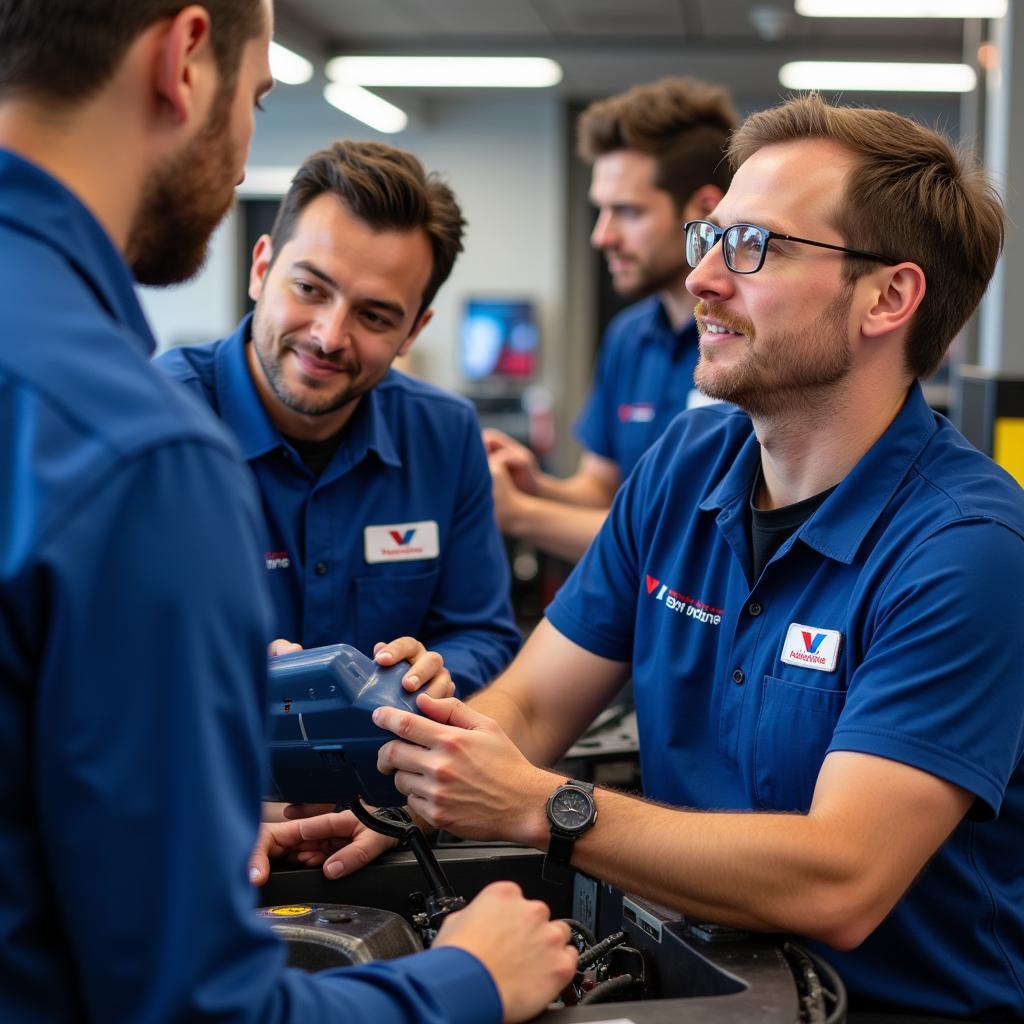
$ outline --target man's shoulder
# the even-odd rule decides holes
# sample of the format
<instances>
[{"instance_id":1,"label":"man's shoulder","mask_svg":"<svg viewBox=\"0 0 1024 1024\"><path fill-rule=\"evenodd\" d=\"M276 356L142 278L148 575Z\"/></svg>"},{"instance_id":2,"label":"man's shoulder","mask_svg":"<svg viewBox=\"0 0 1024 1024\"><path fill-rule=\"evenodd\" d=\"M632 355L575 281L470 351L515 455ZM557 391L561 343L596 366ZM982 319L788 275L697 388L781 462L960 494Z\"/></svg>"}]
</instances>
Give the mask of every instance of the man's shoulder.
<instances>
[{"instance_id":1,"label":"man's shoulder","mask_svg":"<svg viewBox=\"0 0 1024 1024\"><path fill-rule=\"evenodd\" d=\"M915 475L922 485L921 502L935 506L934 516L938 522L940 515L950 520L990 519L1006 526L1024 537L1024 491L1016 480L993 460L970 444L956 428L942 417L937 417L939 426L914 464Z\"/></svg>"},{"instance_id":2,"label":"man's shoulder","mask_svg":"<svg viewBox=\"0 0 1024 1024\"><path fill-rule=\"evenodd\" d=\"M476 415L472 403L465 398L440 387L410 376L392 368L376 388L380 400L387 410L400 410L408 416L419 417L439 417L468 426L476 426Z\"/></svg>"},{"instance_id":3,"label":"man's shoulder","mask_svg":"<svg viewBox=\"0 0 1024 1024\"><path fill-rule=\"evenodd\" d=\"M163 351L153 359L153 364L169 377L185 382L197 382L207 385L212 381L217 354L227 339L223 339L202 344L192 345L179 345Z\"/></svg>"},{"instance_id":4,"label":"man's shoulder","mask_svg":"<svg viewBox=\"0 0 1024 1024\"><path fill-rule=\"evenodd\" d=\"M0 378L18 398L16 416L34 421L40 446L50 437L59 447L76 446L104 453L109 471L117 460L130 458L146 449L164 444L194 442L233 452L233 446L215 419L183 389L151 366L138 339L125 327L94 310L90 315L79 310L69 315L64 308L38 311L29 323L33 334L20 337L21 358L12 359L6 345L0 344Z\"/></svg>"},{"instance_id":5,"label":"man's shoulder","mask_svg":"<svg viewBox=\"0 0 1024 1024\"><path fill-rule=\"evenodd\" d=\"M604 334L603 344L634 340L638 333L645 331L658 316L660 309L660 300L655 294L632 304L619 312L610 320Z\"/></svg>"}]
</instances>

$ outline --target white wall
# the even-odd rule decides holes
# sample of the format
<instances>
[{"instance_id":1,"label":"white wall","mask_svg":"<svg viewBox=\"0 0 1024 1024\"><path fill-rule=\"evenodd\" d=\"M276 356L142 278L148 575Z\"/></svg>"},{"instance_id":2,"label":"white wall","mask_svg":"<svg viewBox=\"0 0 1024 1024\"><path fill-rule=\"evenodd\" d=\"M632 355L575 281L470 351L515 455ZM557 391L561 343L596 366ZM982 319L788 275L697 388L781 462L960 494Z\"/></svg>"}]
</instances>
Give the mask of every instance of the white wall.
<instances>
[{"instance_id":1,"label":"white wall","mask_svg":"<svg viewBox=\"0 0 1024 1024\"><path fill-rule=\"evenodd\" d=\"M430 122L421 121L397 136L383 136L341 114L310 93L279 86L267 101L267 113L259 115L247 173L251 183L257 182L267 167L296 167L307 154L338 137L378 139L409 149L419 157L428 170L438 170L455 191L469 224L465 250L434 303L435 317L416 344L416 371L437 384L458 388L456 337L462 302L469 295L517 296L537 302L545 351L542 379L558 393L563 374L559 348L565 286L565 130L561 102L551 94L500 92L482 98L456 97L433 103ZM222 336L232 329L237 308L239 225L233 218L214 237L207 267L194 282L172 289L145 289L143 300L161 346Z\"/></svg>"}]
</instances>

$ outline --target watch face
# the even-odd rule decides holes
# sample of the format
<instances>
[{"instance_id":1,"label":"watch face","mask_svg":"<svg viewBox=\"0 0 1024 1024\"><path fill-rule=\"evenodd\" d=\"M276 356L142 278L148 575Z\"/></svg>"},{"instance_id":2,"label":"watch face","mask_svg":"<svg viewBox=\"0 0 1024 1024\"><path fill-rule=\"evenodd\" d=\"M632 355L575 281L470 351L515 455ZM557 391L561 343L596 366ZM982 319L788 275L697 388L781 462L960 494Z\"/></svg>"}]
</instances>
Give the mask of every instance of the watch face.
<instances>
[{"instance_id":1,"label":"watch face","mask_svg":"<svg viewBox=\"0 0 1024 1024\"><path fill-rule=\"evenodd\" d=\"M578 830L589 822L593 813L593 806L592 801L588 794L576 789L566 788L555 793L550 804L550 817L557 826L568 831Z\"/></svg>"}]
</instances>

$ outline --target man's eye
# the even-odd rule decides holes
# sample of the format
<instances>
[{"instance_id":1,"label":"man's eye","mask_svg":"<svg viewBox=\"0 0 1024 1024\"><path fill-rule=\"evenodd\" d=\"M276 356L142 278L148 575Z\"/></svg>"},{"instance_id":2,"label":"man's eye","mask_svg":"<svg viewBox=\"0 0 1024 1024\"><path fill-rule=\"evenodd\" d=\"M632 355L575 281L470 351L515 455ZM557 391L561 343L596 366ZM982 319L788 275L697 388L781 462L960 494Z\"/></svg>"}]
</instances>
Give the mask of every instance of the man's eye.
<instances>
[{"instance_id":1,"label":"man's eye","mask_svg":"<svg viewBox=\"0 0 1024 1024\"><path fill-rule=\"evenodd\" d=\"M312 297L318 294L318 289L313 285L308 282L300 280L295 280L294 285L296 290L302 297Z\"/></svg>"}]
</instances>

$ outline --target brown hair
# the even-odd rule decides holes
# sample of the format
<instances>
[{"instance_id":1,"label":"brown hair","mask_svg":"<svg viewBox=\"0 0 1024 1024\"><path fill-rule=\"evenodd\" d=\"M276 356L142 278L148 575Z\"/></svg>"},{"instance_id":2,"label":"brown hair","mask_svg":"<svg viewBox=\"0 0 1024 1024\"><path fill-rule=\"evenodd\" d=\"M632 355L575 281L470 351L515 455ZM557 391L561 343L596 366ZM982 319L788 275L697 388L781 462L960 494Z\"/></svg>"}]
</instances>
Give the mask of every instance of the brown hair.
<instances>
[{"instance_id":1,"label":"brown hair","mask_svg":"<svg viewBox=\"0 0 1024 1024\"><path fill-rule=\"evenodd\" d=\"M135 38L156 21L173 17L187 5L187 0L104 0L101 4L70 0L0 0L0 97L23 93L68 103L88 99L111 78ZM211 41L221 78L220 90L233 89L244 44L263 30L265 16L261 0L195 0L210 13L212 28Z\"/></svg>"},{"instance_id":2,"label":"brown hair","mask_svg":"<svg viewBox=\"0 0 1024 1024\"><path fill-rule=\"evenodd\" d=\"M707 184L714 184L724 192L729 186L731 171L725 158L725 149L730 131L735 127L737 117L725 89L691 78L667 77L653 83L638 85L624 93L594 103L583 112L577 123L578 152L582 159L590 163L599 157L623 149L635 150L655 158L657 167L654 185L671 195L680 211L697 189Z\"/></svg>"},{"instance_id":3,"label":"brown hair","mask_svg":"<svg viewBox=\"0 0 1024 1024\"><path fill-rule=\"evenodd\" d=\"M307 158L296 173L278 210L271 234L274 257L292 236L303 209L320 194L329 193L339 199L351 213L376 230L410 231L419 228L427 235L433 252L433 268L423 296L420 312L426 309L449 274L460 251L465 223L452 191L434 174L427 175L419 161L410 153L383 143L341 140Z\"/></svg>"},{"instance_id":4,"label":"brown hair","mask_svg":"<svg viewBox=\"0 0 1024 1024\"><path fill-rule=\"evenodd\" d=\"M924 271L927 284L925 295L908 331L905 366L915 376L927 376L938 367L951 341L981 300L995 267L1004 240L1004 214L1000 200L980 168L939 133L892 112L876 109L831 106L814 93L750 116L732 137L728 154L734 169L764 146L807 139L829 139L850 151L856 159L843 197L838 197L832 221L848 246L915 263ZM843 274L850 283L878 265L847 255Z\"/></svg>"}]
</instances>

